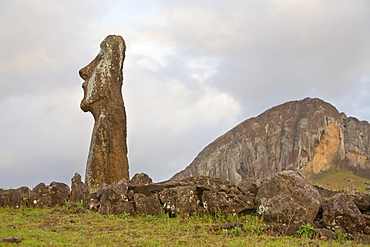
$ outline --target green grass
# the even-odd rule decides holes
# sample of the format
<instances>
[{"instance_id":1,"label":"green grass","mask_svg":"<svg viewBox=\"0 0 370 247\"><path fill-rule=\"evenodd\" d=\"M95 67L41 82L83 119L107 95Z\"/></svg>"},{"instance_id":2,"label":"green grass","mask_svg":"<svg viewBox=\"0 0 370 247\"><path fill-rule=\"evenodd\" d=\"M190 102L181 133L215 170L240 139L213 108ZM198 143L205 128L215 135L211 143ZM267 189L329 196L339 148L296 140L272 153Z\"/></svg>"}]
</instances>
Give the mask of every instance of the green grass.
<instances>
[{"instance_id":1,"label":"green grass","mask_svg":"<svg viewBox=\"0 0 370 247\"><path fill-rule=\"evenodd\" d=\"M366 188L370 187L370 185L365 184L366 182L370 184L370 180L356 176L348 172L343 171L335 169L331 169L326 171L321 172L312 177L311 182L314 184L324 188L334 190L334 191L343 190L348 192L352 192L353 188L355 188L360 192L368 192Z\"/></svg>"},{"instance_id":2,"label":"green grass","mask_svg":"<svg viewBox=\"0 0 370 247\"><path fill-rule=\"evenodd\" d=\"M78 214L73 211L77 210L67 207L58 207L60 208L46 209L23 208L19 209L0 208L0 241L4 237L19 237L25 239L16 246L260 246L341 246L340 241L325 241L307 238L270 236L263 234L264 224L260 218L253 216L230 216L216 217L210 216L182 218L170 218L166 215L159 217L150 216L146 217L124 215L103 215L93 212ZM227 230L211 230L210 226L235 222L243 225ZM347 241L345 246L364 246ZM14 244L0 242L1 246L14 246Z\"/></svg>"}]
</instances>

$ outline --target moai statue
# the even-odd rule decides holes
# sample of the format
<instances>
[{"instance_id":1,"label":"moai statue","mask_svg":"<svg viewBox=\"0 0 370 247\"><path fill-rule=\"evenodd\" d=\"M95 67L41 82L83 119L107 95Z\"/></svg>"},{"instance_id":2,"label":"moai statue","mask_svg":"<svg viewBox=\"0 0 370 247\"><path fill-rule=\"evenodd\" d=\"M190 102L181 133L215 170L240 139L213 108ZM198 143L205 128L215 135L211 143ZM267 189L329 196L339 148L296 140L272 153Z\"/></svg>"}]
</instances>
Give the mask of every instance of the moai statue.
<instances>
[{"instance_id":1,"label":"moai statue","mask_svg":"<svg viewBox=\"0 0 370 247\"><path fill-rule=\"evenodd\" d=\"M85 112L90 111L95 119L86 169L85 182L88 186L90 191L96 191L104 184L111 184L119 181L123 179L129 180L129 168L127 154L127 145L126 114L122 94L123 74L122 72L126 46L122 36L108 35L100 45L101 50L93 61L79 71L79 75L84 81L82 85L84 96L79 107Z\"/></svg>"}]
</instances>

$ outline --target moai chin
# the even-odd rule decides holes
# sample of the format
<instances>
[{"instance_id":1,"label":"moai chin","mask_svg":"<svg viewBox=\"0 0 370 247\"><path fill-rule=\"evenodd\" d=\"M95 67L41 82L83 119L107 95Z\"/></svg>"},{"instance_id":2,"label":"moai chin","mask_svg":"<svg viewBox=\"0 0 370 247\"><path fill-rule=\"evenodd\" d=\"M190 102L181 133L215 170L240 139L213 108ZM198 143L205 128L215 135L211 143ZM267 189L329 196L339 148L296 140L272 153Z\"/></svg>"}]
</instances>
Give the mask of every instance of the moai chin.
<instances>
[{"instance_id":1,"label":"moai chin","mask_svg":"<svg viewBox=\"0 0 370 247\"><path fill-rule=\"evenodd\" d=\"M122 36L108 35L100 45L101 50L92 62L78 72L80 76L84 81L82 85L84 96L79 107L85 112L91 112L95 120L87 163L86 168L85 182L88 186L90 191L96 191L104 184L111 184L119 181L123 179L129 181L129 168L127 154L127 140L126 115L122 93L123 74L122 72L125 55L126 46Z\"/></svg>"}]
</instances>

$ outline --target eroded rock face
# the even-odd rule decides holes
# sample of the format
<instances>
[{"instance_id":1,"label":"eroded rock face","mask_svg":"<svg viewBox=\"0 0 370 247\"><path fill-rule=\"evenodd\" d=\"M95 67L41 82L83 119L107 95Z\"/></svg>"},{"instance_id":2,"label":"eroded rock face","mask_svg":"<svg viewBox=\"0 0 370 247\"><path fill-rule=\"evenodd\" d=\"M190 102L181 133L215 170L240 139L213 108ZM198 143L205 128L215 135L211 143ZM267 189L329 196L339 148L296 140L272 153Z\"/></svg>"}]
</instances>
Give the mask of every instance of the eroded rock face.
<instances>
[{"instance_id":1,"label":"eroded rock face","mask_svg":"<svg viewBox=\"0 0 370 247\"><path fill-rule=\"evenodd\" d=\"M231 130L217 139L201 151L191 164L184 170L175 175L172 179L180 179L192 176L206 176L217 177L237 183L245 178L254 178L262 180L271 178L276 171L291 170L301 171L307 178L321 171L334 168L347 170L361 177L370 178L370 126L368 122L358 120L341 114L331 105L319 99L306 98L300 101L292 101L272 108L260 115L242 122Z\"/></svg>"},{"instance_id":2,"label":"eroded rock face","mask_svg":"<svg viewBox=\"0 0 370 247\"><path fill-rule=\"evenodd\" d=\"M294 171L283 171L275 174L270 180L266 181L260 186L255 199L257 207L257 213L262 216L268 221L278 222L287 224L312 223L314 220L319 210L322 200L320 193L299 174Z\"/></svg>"},{"instance_id":3,"label":"eroded rock face","mask_svg":"<svg viewBox=\"0 0 370 247\"><path fill-rule=\"evenodd\" d=\"M84 97L80 105L81 109L85 112L90 111L95 120L86 169L86 175L85 182L91 191L96 191L104 184L111 184L119 181L123 179L129 181L129 170L127 154L127 145L126 114L122 94L123 75L122 70L126 47L124 40L121 36L109 35L100 45L101 49L99 53L93 61L78 72L84 81L82 86L84 91Z\"/></svg>"}]
</instances>

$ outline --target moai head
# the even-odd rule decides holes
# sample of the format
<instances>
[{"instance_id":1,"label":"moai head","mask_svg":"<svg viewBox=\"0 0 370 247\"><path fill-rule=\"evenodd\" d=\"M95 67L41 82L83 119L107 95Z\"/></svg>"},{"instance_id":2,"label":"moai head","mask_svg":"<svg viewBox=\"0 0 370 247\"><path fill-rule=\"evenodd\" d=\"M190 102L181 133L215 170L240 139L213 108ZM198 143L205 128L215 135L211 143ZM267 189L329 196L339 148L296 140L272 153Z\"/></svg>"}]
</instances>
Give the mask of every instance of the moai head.
<instances>
[{"instance_id":1,"label":"moai head","mask_svg":"<svg viewBox=\"0 0 370 247\"><path fill-rule=\"evenodd\" d=\"M80 70L79 73L80 77L84 80L82 87L84 91L84 97L81 102L80 107L84 112L90 111L94 116L98 112L100 108L106 105L106 100L112 98L118 98L122 99L121 89L122 87L123 76L122 71L125 54L126 46L122 37L114 35L108 35L100 45L101 50L92 62Z\"/></svg>"}]
</instances>

